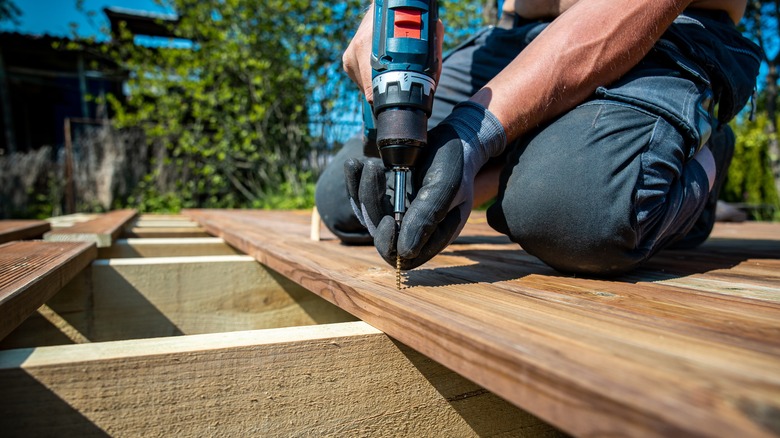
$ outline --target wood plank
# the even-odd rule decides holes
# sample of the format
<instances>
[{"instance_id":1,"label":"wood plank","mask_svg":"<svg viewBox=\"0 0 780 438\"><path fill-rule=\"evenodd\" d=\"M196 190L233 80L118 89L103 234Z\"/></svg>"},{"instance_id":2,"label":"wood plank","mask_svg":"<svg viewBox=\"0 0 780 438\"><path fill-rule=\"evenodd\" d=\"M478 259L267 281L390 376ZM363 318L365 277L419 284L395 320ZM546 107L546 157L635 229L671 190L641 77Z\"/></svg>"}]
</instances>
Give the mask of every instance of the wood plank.
<instances>
[{"instance_id":1,"label":"wood plank","mask_svg":"<svg viewBox=\"0 0 780 438\"><path fill-rule=\"evenodd\" d=\"M111 247L98 249L99 258L105 259L114 258L155 257L174 257L220 255L233 255L240 254L237 250L226 244L222 239L213 237L209 238L133 238L117 240Z\"/></svg>"},{"instance_id":2,"label":"wood plank","mask_svg":"<svg viewBox=\"0 0 780 438\"><path fill-rule=\"evenodd\" d=\"M138 213L134 210L118 210L100 215L94 219L77 223L70 227L57 229L45 234L44 239L48 241L79 241L94 242L99 248L111 246L113 242L118 238L123 231L126 224L132 220Z\"/></svg>"},{"instance_id":3,"label":"wood plank","mask_svg":"<svg viewBox=\"0 0 780 438\"><path fill-rule=\"evenodd\" d=\"M180 214L151 213L144 213L138 215L138 221L153 220L178 221L190 222L191 220L190 218L184 215Z\"/></svg>"},{"instance_id":4,"label":"wood plank","mask_svg":"<svg viewBox=\"0 0 780 438\"><path fill-rule=\"evenodd\" d=\"M0 386L5 397L0 398L0 428L6 436L89 436L93 435L128 436L520 436L556 437L560 433L491 393L393 340L362 322L318 326L41 348L0 352Z\"/></svg>"},{"instance_id":5,"label":"wood plank","mask_svg":"<svg viewBox=\"0 0 780 438\"><path fill-rule=\"evenodd\" d=\"M196 223L189 218L182 215L158 214L143 214L138 217L131 226L126 231L125 235L129 238L159 239L160 238L210 238L212 236Z\"/></svg>"},{"instance_id":6,"label":"wood plank","mask_svg":"<svg viewBox=\"0 0 780 438\"><path fill-rule=\"evenodd\" d=\"M97 213L75 213L72 214L57 216L46 219L51 225L52 229L67 228L79 223L86 222L97 218L101 215Z\"/></svg>"},{"instance_id":7,"label":"wood plank","mask_svg":"<svg viewBox=\"0 0 780 438\"><path fill-rule=\"evenodd\" d=\"M201 227L193 227L189 226L187 227L132 227L126 231L125 236L129 238L203 238L214 237Z\"/></svg>"},{"instance_id":8,"label":"wood plank","mask_svg":"<svg viewBox=\"0 0 780 438\"><path fill-rule=\"evenodd\" d=\"M2 339L72 279L96 257L96 247L91 243L52 243L36 241L24 241L0 245L0 316L0 339Z\"/></svg>"},{"instance_id":9,"label":"wood plank","mask_svg":"<svg viewBox=\"0 0 780 438\"><path fill-rule=\"evenodd\" d=\"M713 239L697 251L663 251L650 265L626 276L608 280L562 276L487 227L483 214L476 214L456 243L427 264L409 273L406 289L399 291L394 288L394 271L379 258L372 247L343 246L331 237L315 243L309 239L309 212L282 212L194 210L185 212L213 234L395 338L514 403L574 435L711 436L770 436L780 434L780 304L766 295L780 296L780 282L774 281L780 261L780 236L780 223L763 230L758 239L730 236ZM740 276L738 290L722 286L725 273ZM750 223L739 236L751 232Z\"/></svg>"},{"instance_id":10,"label":"wood plank","mask_svg":"<svg viewBox=\"0 0 780 438\"><path fill-rule=\"evenodd\" d=\"M93 342L158 337L187 334L198 334L343 322L356 320L352 315L265 267L247 255L139 258L96 260L47 303L49 308L85 339ZM2 349L69 343L62 335L63 331L48 319L39 316L30 318L0 344Z\"/></svg>"},{"instance_id":11,"label":"wood plank","mask_svg":"<svg viewBox=\"0 0 780 438\"><path fill-rule=\"evenodd\" d=\"M780 228L776 222L745 222L741 223L716 223L711 237L716 238L721 238L743 240L776 240L780 239Z\"/></svg>"},{"instance_id":12,"label":"wood plank","mask_svg":"<svg viewBox=\"0 0 780 438\"><path fill-rule=\"evenodd\" d=\"M134 227L143 228L179 228L198 227L198 223L188 220L154 219L147 216L143 219L138 219L133 223Z\"/></svg>"},{"instance_id":13,"label":"wood plank","mask_svg":"<svg viewBox=\"0 0 780 438\"><path fill-rule=\"evenodd\" d=\"M43 234L51 229L50 225L47 221L33 220L0 220L0 244L16 240L39 239Z\"/></svg>"}]
</instances>

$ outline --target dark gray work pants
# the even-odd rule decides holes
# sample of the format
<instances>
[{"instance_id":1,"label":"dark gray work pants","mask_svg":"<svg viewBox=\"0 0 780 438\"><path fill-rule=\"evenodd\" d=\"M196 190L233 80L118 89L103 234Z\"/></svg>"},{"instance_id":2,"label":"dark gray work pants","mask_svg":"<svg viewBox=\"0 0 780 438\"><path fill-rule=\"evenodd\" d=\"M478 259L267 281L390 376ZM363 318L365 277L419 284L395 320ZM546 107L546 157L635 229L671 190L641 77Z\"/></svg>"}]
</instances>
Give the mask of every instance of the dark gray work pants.
<instances>
[{"instance_id":1,"label":"dark gray work pants","mask_svg":"<svg viewBox=\"0 0 780 438\"><path fill-rule=\"evenodd\" d=\"M632 269L669 244L693 246L705 240L713 224L715 199L709 197L707 177L702 167L690 158L700 142L707 139L704 131L718 124L709 116L706 98L712 94L708 74L673 48L658 47L620 81L600 89L588 101L508 146L501 160L505 161L497 202L487 211L490 225L551 266L564 272L595 274L616 274ZM443 120L455 104L470 97L500 71L547 25L543 23L530 23L511 29L487 28L446 56L429 127ZM326 225L345 243L371 243L371 238L353 215L344 186L343 163L347 158L362 155L362 141L355 139L349 141L323 174L317 186L316 203ZM720 177L725 176L735 140L727 126L715 127L709 145L716 157Z\"/></svg>"}]
</instances>

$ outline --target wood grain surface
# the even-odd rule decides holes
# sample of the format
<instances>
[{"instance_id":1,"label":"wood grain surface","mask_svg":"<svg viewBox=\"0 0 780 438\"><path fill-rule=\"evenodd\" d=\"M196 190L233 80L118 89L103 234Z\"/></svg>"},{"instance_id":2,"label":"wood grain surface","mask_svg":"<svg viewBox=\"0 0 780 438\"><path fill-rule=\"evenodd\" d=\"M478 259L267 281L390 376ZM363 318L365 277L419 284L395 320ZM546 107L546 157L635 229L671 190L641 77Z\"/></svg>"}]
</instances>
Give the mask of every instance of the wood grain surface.
<instances>
[{"instance_id":1,"label":"wood grain surface","mask_svg":"<svg viewBox=\"0 0 780 438\"><path fill-rule=\"evenodd\" d=\"M780 224L718 225L711 239L696 250L660 252L648 265L626 276L610 279L576 278L556 272L487 226L483 215L476 214L455 243L425 265L408 273L406 290L395 290L394 270L383 262L372 247L343 246L329 234L318 242L310 240L310 213L213 210L184 211L211 233L402 342L473 381L576 436L777 436L780 432Z\"/></svg>"},{"instance_id":2,"label":"wood grain surface","mask_svg":"<svg viewBox=\"0 0 780 438\"><path fill-rule=\"evenodd\" d=\"M57 228L52 231L45 234L44 239L48 241L79 241L94 242L99 248L111 246L114 241L121 235L126 225L137 216L136 210L127 210L118 210L100 215L93 219L82 222L76 222L72 226L61 228Z\"/></svg>"},{"instance_id":3,"label":"wood grain surface","mask_svg":"<svg viewBox=\"0 0 780 438\"><path fill-rule=\"evenodd\" d=\"M362 322L313 326L12 350L0 352L0 430L4 437L66 436L161 437L402 437L561 437L555 429Z\"/></svg>"},{"instance_id":4,"label":"wood grain surface","mask_svg":"<svg viewBox=\"0 0 780 438\"><path fill-rule=\"evenodd\" d=\"M0 244L16 240L22 240L40 238L43 234L51 229L50 225L47 221L33 220L0 220Z\"/></svg>"},{"instance_id":5,"label":"wood grain surface","mask_svg":"<svg viewBox=\"0 0 780 438\"><path fill-rule=\"evenodd\" d=\"M0 245L0 339L4 337L57 292L95 259L97 252L93 243L24 241Z\"/></svg>"}]
</instances>

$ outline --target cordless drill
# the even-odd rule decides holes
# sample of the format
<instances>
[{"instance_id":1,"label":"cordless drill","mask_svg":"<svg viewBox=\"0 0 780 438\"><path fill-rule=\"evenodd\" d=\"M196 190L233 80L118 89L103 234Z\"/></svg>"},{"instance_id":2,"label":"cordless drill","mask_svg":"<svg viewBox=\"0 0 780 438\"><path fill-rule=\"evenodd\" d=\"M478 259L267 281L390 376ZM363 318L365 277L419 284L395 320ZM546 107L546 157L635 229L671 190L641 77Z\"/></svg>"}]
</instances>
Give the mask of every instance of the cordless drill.
<instances>
[{"instance_id":1,"label":"cordless drill","mask_svg":"<svg viewBox=\"0 0 780 438\"><path fill-rule=\"evenodd\" d=\"M422 149L427 145L427 121L431 114L436 83L434 79L438 65L435 36L438 13L437 1L405 0L375 0L371 63L372 68L373 110L373 120L366 120L366 127L375 124L375 139L384 165L394 173L394 217L399 229L406 209L406 195L407 175L414 166ZM396 266L400 269L400 258Z\"/></svg>"}]
</instances>

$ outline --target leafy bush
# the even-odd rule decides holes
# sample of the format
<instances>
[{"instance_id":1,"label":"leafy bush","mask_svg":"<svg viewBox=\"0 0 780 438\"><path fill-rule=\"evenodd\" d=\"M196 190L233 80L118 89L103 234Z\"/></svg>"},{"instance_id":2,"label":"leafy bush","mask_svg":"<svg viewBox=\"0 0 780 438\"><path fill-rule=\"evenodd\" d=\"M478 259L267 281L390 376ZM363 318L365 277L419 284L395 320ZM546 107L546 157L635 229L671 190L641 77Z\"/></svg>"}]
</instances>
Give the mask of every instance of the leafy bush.
<instances>
[{"instance_id":1,"label":"leafy bush","mask_svg":"<svg viewBox=\"0 0 780 438\"><path fill-rule=\"evenodd\" d=\"M309 132L310 114L331 110L335 96L314 106L311 96L323 88L336 89L329 82L340 69L340 55L348 39L347 35L356 25L360 2L354 1L334 5L321 2L266 0L171 0L167 5L180 12L180 20L169 28L182 42L155 47L141 45L127 32L122 32L107 48L107 53L130 72L127 98L109 96L117 127L141 127L150 146L161 146L164 153L156 157L152 172L126 201L144 210L175 210L182 207L213 207L226 208L269 204L269 199L283 193L292 195L305 192L307 181L300 177L317 171L310 158L317 145Z\"/></svg>"},{"instance_id":2,"label":"leafy bush","mask_svg":"<svg viewBox=\"0 0 780 438\"><path fill-rule=\"evenodd\" d=\"M745 205L751 212L754 218L763 220L772 219L780 220L780 199L776 190L770 164L769 150L768 146L773 139L776 141L776 134L770 134L766 132L767 118L765 114L759 114L754 122L744 120L732 126L736 135L736 144L734 158L729 169L728 176L720 197L727 201Z\"/></svg>"}]
</instances>

